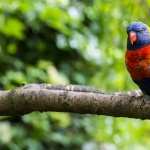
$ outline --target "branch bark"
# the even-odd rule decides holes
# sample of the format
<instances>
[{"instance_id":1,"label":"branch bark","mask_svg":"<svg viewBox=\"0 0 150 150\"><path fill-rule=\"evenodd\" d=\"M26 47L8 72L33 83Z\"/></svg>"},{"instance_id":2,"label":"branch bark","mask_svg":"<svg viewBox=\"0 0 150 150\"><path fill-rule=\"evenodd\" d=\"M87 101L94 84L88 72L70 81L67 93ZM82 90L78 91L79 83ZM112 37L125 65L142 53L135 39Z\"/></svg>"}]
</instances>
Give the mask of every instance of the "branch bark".
<instances>
[{"instance_id":1,"label":"branch bark","mask_svg":"<svg viewBox=\"0 0 150 150\"><path fill-rule=\"evenodd\" d=\"M83 86L71 85L65 86L59 85L53 86L55 85L41 84L30 84L13 90L7 91L0 91L0 115L11 115L9 116L18 115L23 115L35 111L46 112L46 111L69 112L84 114L88 114L107 115L117 117L127 117L131 118L150 119L150 100L145 99L143 96L139 96L135 91L126 93L120 92L122 93L115 93L111 94L102 92L88 87Z\"/></svg>"}]
</instances>

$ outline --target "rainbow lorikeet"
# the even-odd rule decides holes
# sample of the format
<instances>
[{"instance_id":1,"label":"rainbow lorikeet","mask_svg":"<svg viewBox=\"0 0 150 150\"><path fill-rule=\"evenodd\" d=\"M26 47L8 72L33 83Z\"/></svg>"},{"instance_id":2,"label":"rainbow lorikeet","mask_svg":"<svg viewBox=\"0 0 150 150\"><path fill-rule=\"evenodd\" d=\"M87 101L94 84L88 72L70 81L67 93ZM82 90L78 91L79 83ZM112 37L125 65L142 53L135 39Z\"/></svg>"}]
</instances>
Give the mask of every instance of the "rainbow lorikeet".
<instances>
[{"instance_id":1,"label":"rainbow lorikeet","mask_svg":"<svg viewBox=\"0 0 150 150\"><path fill-rule=\"evenodd\" d=\"M149 27L145 24L141 22L132 22L127 28L128 39L127 40L127 49L125 57L125 60L127 68L134 82L137 84L144 94L149 95L150 95L150 31Z\"/></svg>"}]
</instances>

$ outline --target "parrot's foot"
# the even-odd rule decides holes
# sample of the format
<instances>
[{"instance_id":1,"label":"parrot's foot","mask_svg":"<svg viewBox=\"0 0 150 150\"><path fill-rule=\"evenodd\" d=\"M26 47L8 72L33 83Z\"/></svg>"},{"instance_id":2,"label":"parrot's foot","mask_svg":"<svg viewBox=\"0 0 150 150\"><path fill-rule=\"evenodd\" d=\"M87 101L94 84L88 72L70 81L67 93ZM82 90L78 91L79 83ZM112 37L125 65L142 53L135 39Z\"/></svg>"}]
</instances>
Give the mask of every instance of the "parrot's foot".
<instances>
[{"instance_id":1,"label":"parrot's foot","mask_svg":"<svg viewBox=\"0 0 150 150\"><path fill-rule=\"evenodd\" d=\"M150 95L149 95L145 93L143 93L140 89L135 91L134 92L135 96L134 94L135 97L140 97L146 100L150 101Z\"/></svg>"},{"instance_id":2,"label":"parrot's foot","mask_svg":"<svg viewBox=\"0 0 150 150\"><path fill-rule=\"evenodd\" d=\"M135 93L137 97L141 97L144 96L143 92L139 89L140 90L136 90Z\"/></svg>"},{"instance_id":3,"label":"parrot's foot","mask_svg":"<svg viewBox=\"0 0 150 150\"><path fill-rule=\"evenodd\" d=\"M136 97L143 97L144 94L143 93L141 90L134 90L136 91L131 91L127 92L128 94L128 95Z\"/></svg>"}]
</instances>

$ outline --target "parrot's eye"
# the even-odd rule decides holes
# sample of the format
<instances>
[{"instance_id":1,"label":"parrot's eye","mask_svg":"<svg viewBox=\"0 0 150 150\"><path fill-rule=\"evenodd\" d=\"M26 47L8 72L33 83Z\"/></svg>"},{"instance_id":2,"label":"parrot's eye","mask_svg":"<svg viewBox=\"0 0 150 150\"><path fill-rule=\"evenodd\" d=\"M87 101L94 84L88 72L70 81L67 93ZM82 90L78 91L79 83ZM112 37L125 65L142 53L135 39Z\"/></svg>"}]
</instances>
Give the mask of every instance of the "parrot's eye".
<instances>
[{"instance_id":1,"label":"parrot's eye","mask_svg":"<svg viewBox=\"0 0 150 150\"><path fill-rule=\"evenodd\" d=\"M141 33L145 30L137 30L139 31L135 31L138 33Z\"/></svg>"},{"instance_id":2,"label":"parrot's eye","mask_svg":"<svg viewBox=\"0 0 150 150\"><path fill-rule=\"evenodd\" d=\"M147 29L144 28L137 30L137 32L142 32L146 30Z\"/></svg>"},{"instance_id":3,"label":"parrot's eye","mask_svg":"<svg viewBox=\"0 0 150 150\"><path fill-rule=\"evenodd\" d=\"M138 29L137 28L136 32L142 32L148 29L145 27L143 27Z\"/></svg>"}]
</instances>

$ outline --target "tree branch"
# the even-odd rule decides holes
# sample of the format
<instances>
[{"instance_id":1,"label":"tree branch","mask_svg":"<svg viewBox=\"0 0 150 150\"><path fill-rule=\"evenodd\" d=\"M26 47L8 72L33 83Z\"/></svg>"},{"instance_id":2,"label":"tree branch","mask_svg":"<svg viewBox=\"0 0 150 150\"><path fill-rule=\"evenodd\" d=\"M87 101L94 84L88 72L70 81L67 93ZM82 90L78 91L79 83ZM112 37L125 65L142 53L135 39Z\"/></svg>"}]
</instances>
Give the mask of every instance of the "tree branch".
<instances>
[{"instance_id":1,"label":"tree branch","mask_svg":"<svg viewBox=\"0 0 150 150\"><path fill-rule=\"evenodd\" d=\"M146 119L150 119L150 101L145 99L143 96L138 96L136 92L120 93L115 93L111 94L102 92L88 87L83 86L71 85L65 86L59 85L53 86L55 85L37 84L30 84L25 86L18 88L14 90L6 91L0 91L0 115L21 115L35 111L45 112L46 111L69 112L85 114L110 115L108 116L123 117L135 118Z\"/></svg>"}]
</instances>

